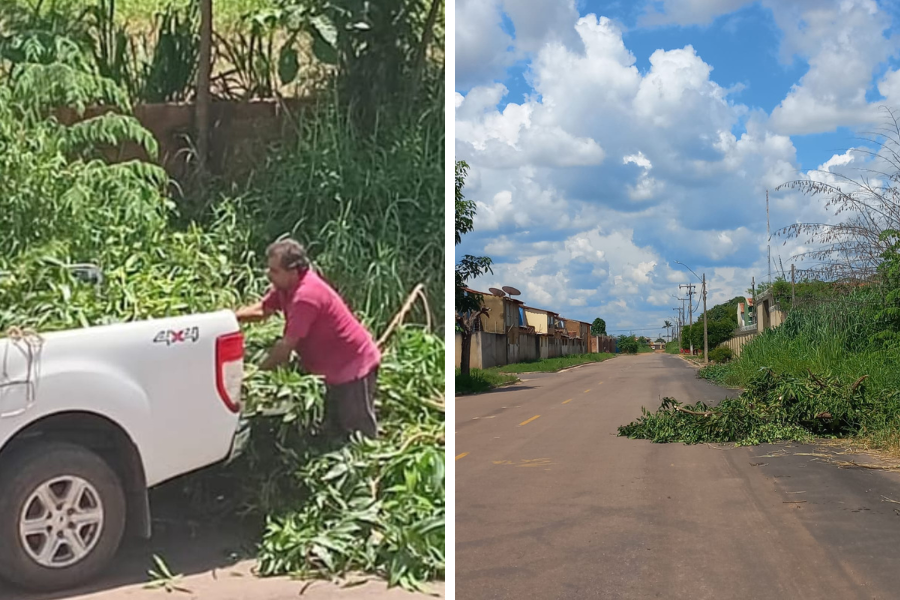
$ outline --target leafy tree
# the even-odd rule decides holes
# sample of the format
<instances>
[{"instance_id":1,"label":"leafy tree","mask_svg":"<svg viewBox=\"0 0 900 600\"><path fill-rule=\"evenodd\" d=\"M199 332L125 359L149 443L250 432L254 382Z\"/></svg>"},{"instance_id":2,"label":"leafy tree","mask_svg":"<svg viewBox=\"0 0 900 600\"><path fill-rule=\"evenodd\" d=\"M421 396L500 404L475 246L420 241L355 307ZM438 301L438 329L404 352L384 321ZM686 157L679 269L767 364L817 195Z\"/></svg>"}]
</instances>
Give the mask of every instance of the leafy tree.
<instances>
[{"instance_id":1,"label":"leafy tree","mask_svg":"<svg viewBox=\"0 0 900 600\"><path fill-rule=\"evenodd\" d=\"M666 329L667 337L669 337L669 331L673 326L673 325L669 320L665 320L663 326Z\"/></svg>"},{"instance_id":2,"label":"leafy tree","mask_svg":"<svg viewBox=\"0 0 900 600\"><path fill-rule=\"evenodd\" d=\"M617 347L620 352L631 354L637 353L639 349L639 343L637 338L632 335L628 336L624 335L620 335L617 339Z\"/></svg>"},{"instance_id":3,"label":"leafy tree","mask_svg":"<svg viewBox=\"0 0 900 600\"><path fill-rule=\"evenodd\" d=\"M470 371L470 362L471 340L475 322L489 310L483 306L483 298L476 294L467 294L464 289L468 280L492 271L490 258L464 255L455 267L455 302L456 326L462 337L461 360L460 368L463 375L468 375ZM465 161L456 161L455 168L455 244L459 244L463 235L474 230L475 202L464 198L463 189L469 166Z\"/></svg>"},{"instance_id":4,"label":"leafy tree","mask_svg":"<svg viewBox=\"0 0 900 600\"><path fill-rule=\"evenodd\" d=\"M732 338L735 328L734 323L729 320L723 319L722 320L708 321L707 328L708 346L711 349ZM704 330L702 320L696 322L691 326L683 326L682 333L681 347L684 349L689 349L692 342L695 349L702 349L704 340Z\"/></svg>"},{"instance_id":5,"label":"leafy tree","mask_svg":"<svg viewBox=\"0 0 900 600\"><path fill-rule=\"evenodd\" d=\"M603 336L607 335L606 330L606 324L604 319L597 317L593 322L591 326L591 335L596 336Z\"/></svg>"}]
</instances>

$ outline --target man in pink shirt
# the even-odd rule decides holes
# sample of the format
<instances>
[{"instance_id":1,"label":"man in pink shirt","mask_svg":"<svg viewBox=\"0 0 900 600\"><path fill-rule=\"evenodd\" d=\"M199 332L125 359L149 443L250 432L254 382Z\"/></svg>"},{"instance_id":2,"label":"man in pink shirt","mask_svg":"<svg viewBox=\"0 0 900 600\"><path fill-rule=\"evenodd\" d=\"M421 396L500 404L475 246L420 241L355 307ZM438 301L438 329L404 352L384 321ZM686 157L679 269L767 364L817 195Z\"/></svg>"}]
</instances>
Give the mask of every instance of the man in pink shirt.
<instances>
[{"instance_id":1,"label":"man in pink shirt","mask_svg":"<svg viewBox=\"0 0 900 600\"><path fill-rule=\"evenodd\" d=\"M358 430L372 439L378 435L374 403L377 377L381 355L372 337L333 288L310 267L310 262L303 246L295 240L287 239L273 243L267 250L268 267L267 276L273 286L260 302L235 311L241 323L265 320L277 311L285 315L284 335L271 349L261 368L269 371L287 363L295 350L305 371L324 377L326 387L325 410L326 426L339 435L346 437Z\"/></svg>"}]
</instances>

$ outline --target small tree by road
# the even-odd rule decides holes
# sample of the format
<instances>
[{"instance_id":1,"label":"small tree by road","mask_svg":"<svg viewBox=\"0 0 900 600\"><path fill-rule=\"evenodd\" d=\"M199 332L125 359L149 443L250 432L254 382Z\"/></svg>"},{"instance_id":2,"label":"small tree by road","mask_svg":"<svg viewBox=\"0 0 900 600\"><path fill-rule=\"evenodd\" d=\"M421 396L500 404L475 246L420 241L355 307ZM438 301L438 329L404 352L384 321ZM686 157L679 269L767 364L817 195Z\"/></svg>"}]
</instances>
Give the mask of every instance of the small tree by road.
<instances>
[{"instance_id":1,"label":"small tree by road","mask_svg":"<svg viewBox=\"0 0 900 600\"><path fill-rule=\"evenodd\" d=\"M606 324L604 319L597 317L591 325L591 336L606 336Z\"/></svg>"},{"instance_id":2,"label":"small tree by road","mask_svg":"<svg viewBox=\"0 0 900 600\"><path fill-rule=\"evenodd\" d=\"M455 311L456 329L462 336L460 369L462 375L468 375L470 371L470 362L471 340L475 323L483 315L488 313L488 309L483 306L483 298L479 295L465 293L466 281L486 273L491 273L491 258L464 255L455 267ZM455 244L460 244L462 235L473 231L476 206L474 201L466 200L463 194L463 189L469 166L465 161L456 161L455 168Z\"/></svg>"}]
</instances>

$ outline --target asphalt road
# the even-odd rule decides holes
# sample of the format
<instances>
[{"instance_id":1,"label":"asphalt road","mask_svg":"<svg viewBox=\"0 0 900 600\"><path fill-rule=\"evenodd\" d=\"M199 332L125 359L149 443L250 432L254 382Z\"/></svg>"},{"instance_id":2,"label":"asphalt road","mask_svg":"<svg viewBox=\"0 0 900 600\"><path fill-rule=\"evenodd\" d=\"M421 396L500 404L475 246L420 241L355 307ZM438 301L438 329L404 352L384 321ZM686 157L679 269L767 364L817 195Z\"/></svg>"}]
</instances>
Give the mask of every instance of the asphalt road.
<instances>
[{"instance_id":1,"label":"asphalt road","mask_svg":"<svg viewBox=\"0 0 900 600\"><path fill-rule=\"evenodd\" d=\"M795 445L734 448L653 443L617 437L617 427L639 417L642 405L654 410L665 395L684 401L719 400L736 392L719 388L695 377L695 369L677 356L654 354L615 359L551 375L522 375L522 383L487 394L456 398L456 597L461 600L482 599L620 598L625 599L900 599L900 502L900 474L866 469L841 469L812 454L823 450Z\"/></svg>"}]
</instances>

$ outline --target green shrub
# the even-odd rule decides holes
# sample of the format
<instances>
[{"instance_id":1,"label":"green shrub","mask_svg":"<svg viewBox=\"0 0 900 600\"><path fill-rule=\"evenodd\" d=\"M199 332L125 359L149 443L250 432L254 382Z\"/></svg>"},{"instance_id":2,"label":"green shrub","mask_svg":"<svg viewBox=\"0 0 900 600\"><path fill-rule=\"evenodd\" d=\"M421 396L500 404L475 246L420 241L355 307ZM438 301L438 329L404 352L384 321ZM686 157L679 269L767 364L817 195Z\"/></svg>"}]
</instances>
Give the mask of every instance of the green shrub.
<instances>
[{"instance_id":1,"label":"green shrub","mask_svg":"<svg viewBox=\"0 0 900 600\"><path fill-rule=\"evenodd\" d=\"M617 348L618 352L632 354L638 353L639 349L639 340L634 336L630 336L620 335L617 340Z\"/></svg>"},{"instance_id":2,"label":"green shrub","mask_svg":"<svg viewBox=\"0 0 900 600\"><path fill-rule=\"evenodd\" d=\"M733 357L733 353L731 349L727 347L717 347L710 351L708 356L710 361L713 361L717 363L723 363L731 361Z\"/></svg>"}]
</instances>

